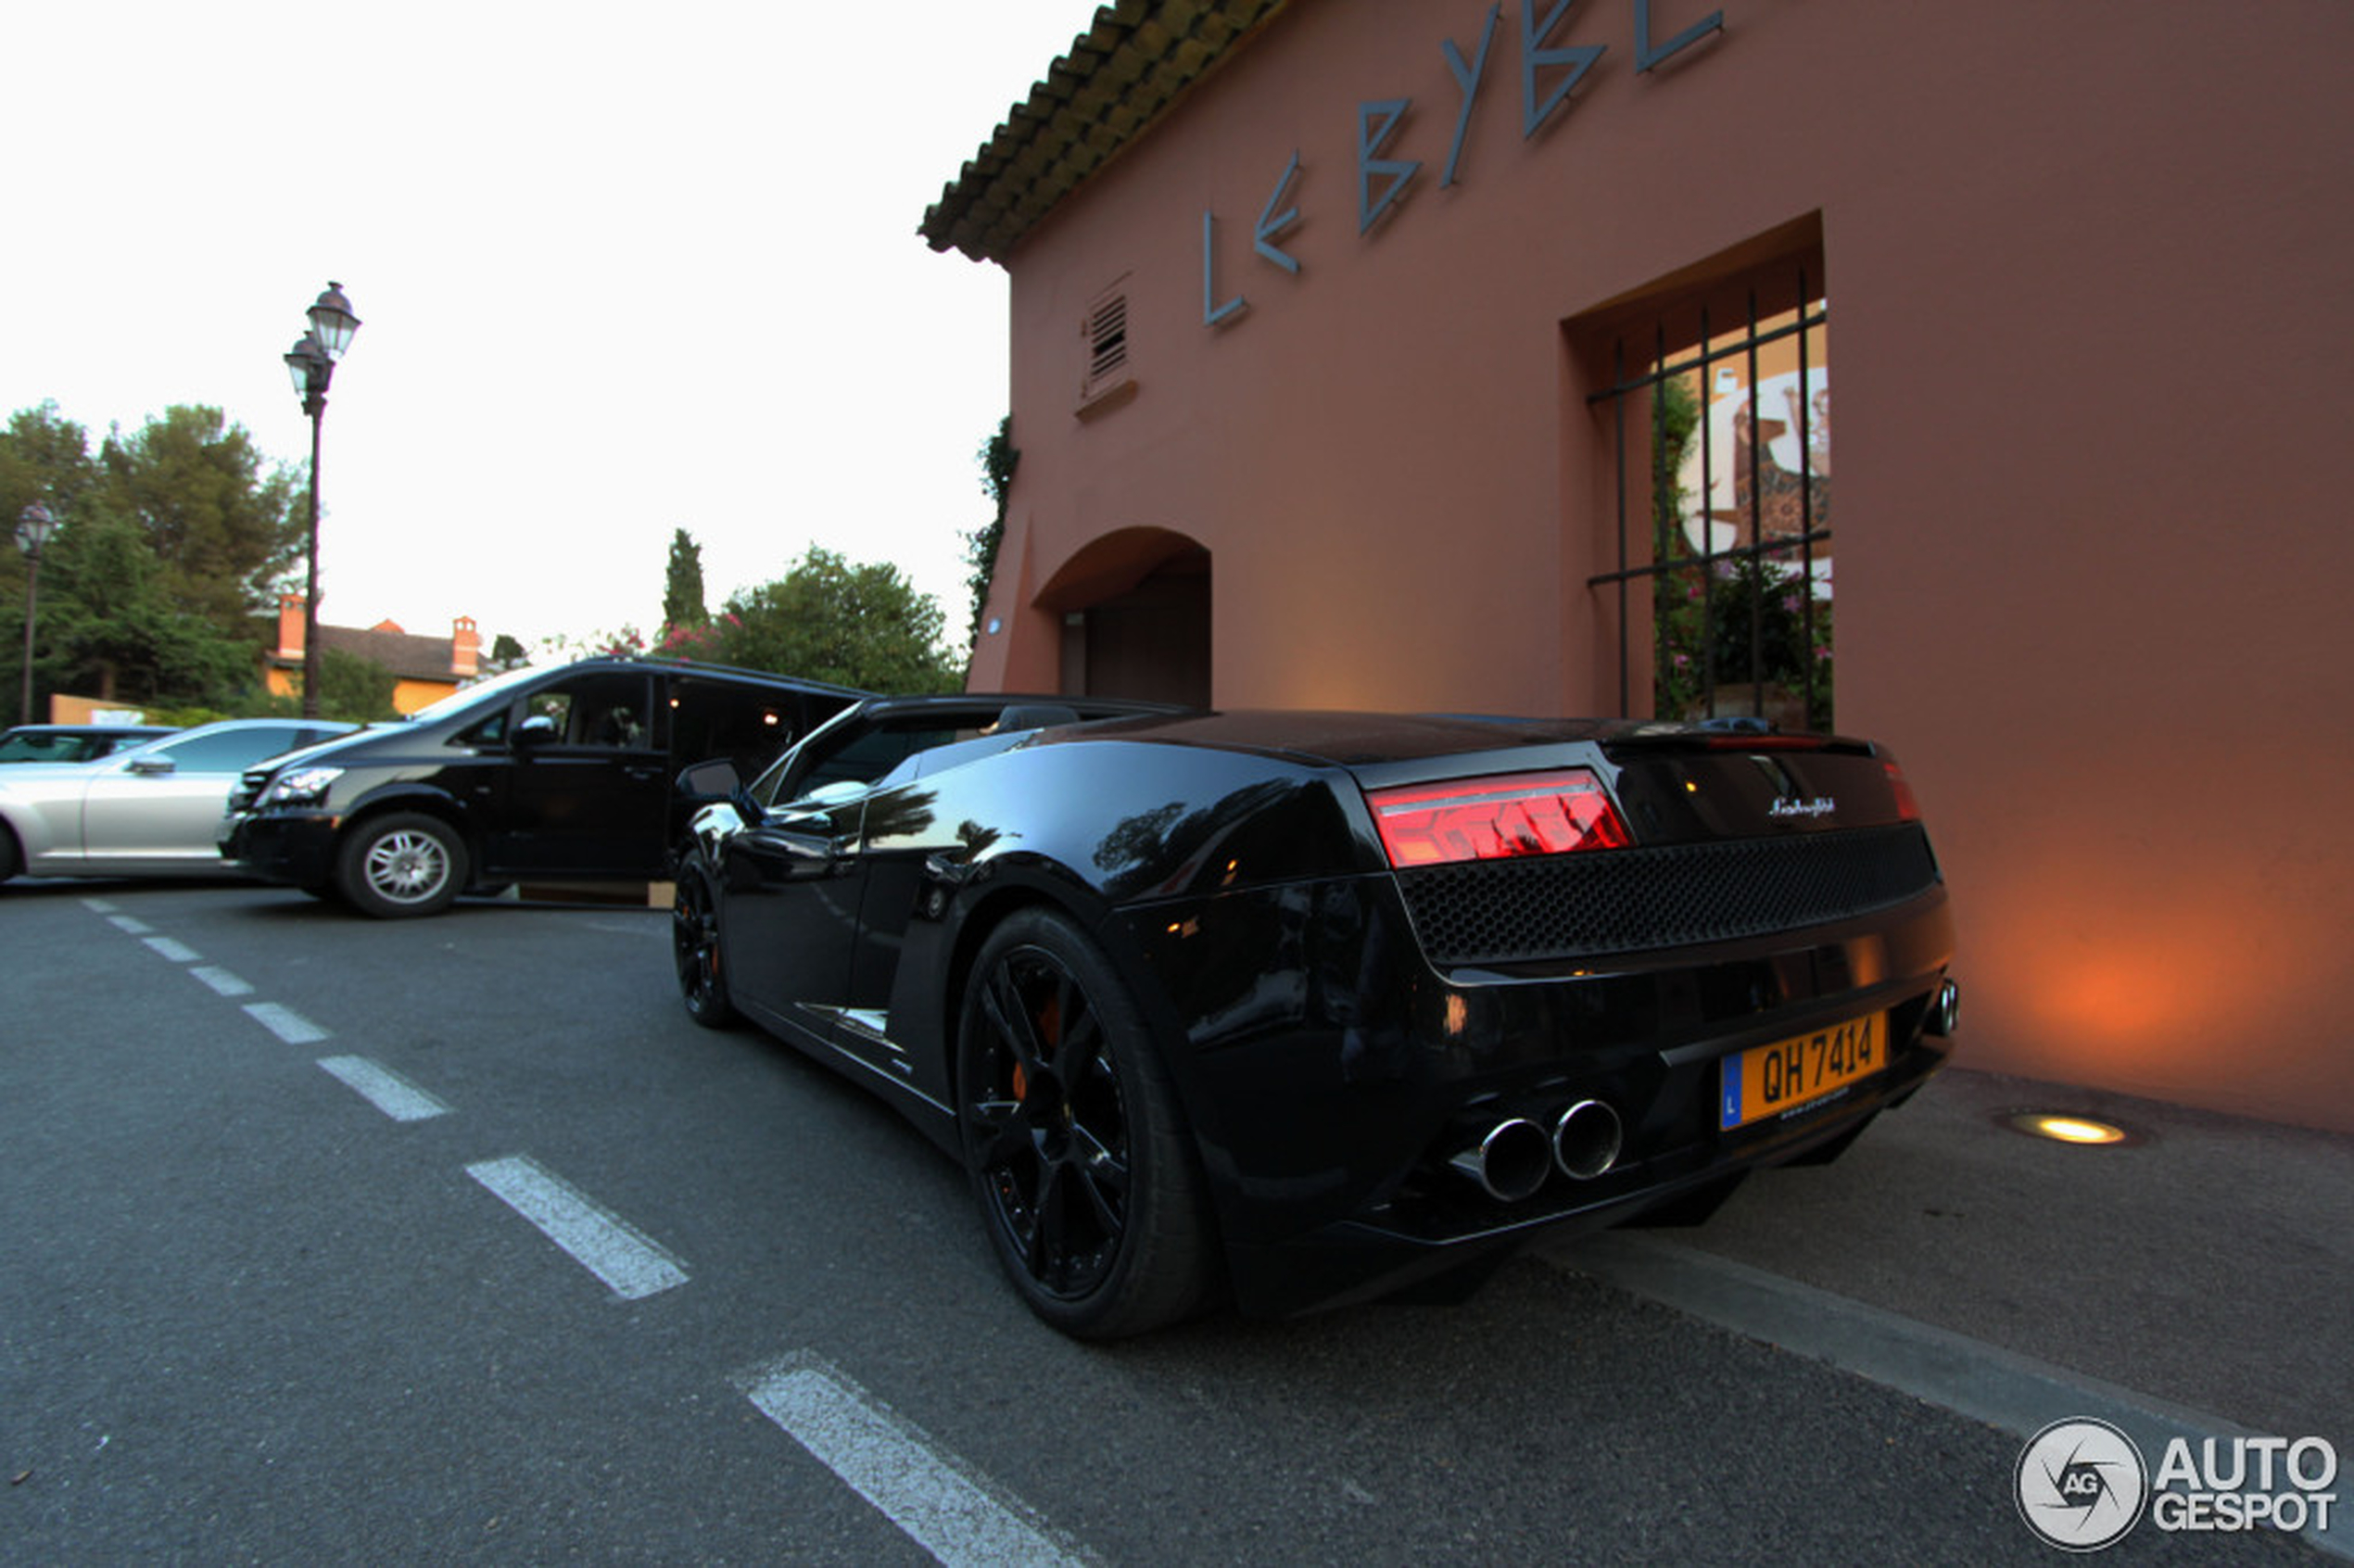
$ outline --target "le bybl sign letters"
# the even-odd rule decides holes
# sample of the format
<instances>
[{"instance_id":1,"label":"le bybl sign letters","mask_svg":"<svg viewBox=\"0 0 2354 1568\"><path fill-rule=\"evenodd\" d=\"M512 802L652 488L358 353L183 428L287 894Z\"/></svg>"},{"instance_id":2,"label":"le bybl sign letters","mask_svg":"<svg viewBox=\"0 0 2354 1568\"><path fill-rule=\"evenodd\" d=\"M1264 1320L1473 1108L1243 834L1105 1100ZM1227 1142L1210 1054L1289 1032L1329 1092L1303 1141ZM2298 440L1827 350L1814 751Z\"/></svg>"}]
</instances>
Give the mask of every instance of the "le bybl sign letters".
<instances>
[{"instance_id":1,"label":"le bybl sign letters","mask_svg":"<svg viewBox=\"0 0 2354 1568\"><path fill-rule=\"evenodd\" d=\"M1516 0L1522 139L1532 139L1564 110L1578 85L1612 48L1611 43L1566 43L1575 0ZM1424 175L1424 164L1405 134L1411 95L1361 101L1357 107L1354 145L1358 235L1369 234ZM1443 188L1460 182L1468 131L1490 74L1490 64L1506 7L1500 3L1489 6L1470 53L1453 38L1441 39L1437 46L1456 95L1451 137L1438 181ZM1295 149L1277 175L1252 229L1254 257L1297 277L1302 263L1284 244L1303 215L1297 197L1303 180L1301 154ZM1652 0L1630 0L1635 74L1647 74L1724 29L1723 12L1717 9L1663 37ZM1249 307L1241 292L1221 299L1217 269L1216 210L1205 209L1202 215L1203 325L1215 328L1237 321ZM1588 7L1579 15L1597 15L1601 7Z\"/></svg>"}]
</instances>

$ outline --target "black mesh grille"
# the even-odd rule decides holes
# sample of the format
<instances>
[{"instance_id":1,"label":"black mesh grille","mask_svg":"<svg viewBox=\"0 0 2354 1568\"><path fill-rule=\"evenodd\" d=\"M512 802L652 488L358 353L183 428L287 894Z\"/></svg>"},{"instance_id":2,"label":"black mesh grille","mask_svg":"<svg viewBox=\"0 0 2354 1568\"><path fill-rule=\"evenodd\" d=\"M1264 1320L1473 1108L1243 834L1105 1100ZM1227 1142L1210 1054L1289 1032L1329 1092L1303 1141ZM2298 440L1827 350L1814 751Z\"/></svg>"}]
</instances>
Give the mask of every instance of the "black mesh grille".
<instances>
[{"instance_id":1,"label":"black mesh grille","mask_svg":"<svg viewBox=\"0 0 2354 1568\"><path fill-rule=\"evenodd\" d=\"M1865 831L1492 861L1399 872L1398 880L1427 958L1437 964L1489 963L1569 957L1726 941L1840 919L1897 904L1932 887L1938 876L1925 833L1916 825Z\"/></svg>"}]
</instances>

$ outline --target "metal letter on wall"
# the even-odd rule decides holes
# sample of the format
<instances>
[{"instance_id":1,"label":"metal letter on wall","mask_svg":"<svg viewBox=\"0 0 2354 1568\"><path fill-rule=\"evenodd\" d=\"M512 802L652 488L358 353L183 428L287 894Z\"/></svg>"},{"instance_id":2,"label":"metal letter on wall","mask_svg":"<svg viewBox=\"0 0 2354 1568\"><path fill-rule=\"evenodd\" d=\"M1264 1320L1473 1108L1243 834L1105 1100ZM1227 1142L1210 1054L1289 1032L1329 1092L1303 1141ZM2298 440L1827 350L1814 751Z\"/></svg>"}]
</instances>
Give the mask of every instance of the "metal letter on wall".
<instances>
[{"instance_id":1,"label":"metal letter on wall","mask_svg":"<svg viewBox=\"0 0 2354 1568\"><path fill-rule=\"evenodd\" d=\"M1645 73L1709 33L1722 30L1724 14L1718 9L1675 35L1664 44L1655 48L1652 43L1652 0L1635 0L1637 73Z\"/></svg>"},{"instance_id":2,"label":"metal letter on wall","mask_svg":"<svg viewBox=\"0 0 2354 1568\"><path fill-rule=\"evenodd\" d=\"M1204 327L1214 327L1232 318L1248 307L1247 297L1237 295L1221 303L1216 300L1214 278L1214 213L1205 209L1202 220L1202 245Z\"/></svg>"},{"instance_id":3,"label":"metal letter on wall","mask_svg":"<svg viewBox=\"0 0 2354 1568\"><path fill-rule=\"evenodd\" d=\"M1395 134L1412 100L1400 98L1360 104L1359 112L1360 234L1363 234L1398 199L1422 165L1419 160L1385 159L1376 156ZM1386 177L1389 182L1374 196L1375 180Z\"/></svg>"},{"instance_id":4,"label":"metal letter on wall","mask_svg":"<svg viewBox=\"0 0 2354 1568\"><path fill-rule=\"evenodd\" d=\"M1478 86L1482 78L1492 39L1500 16L1500 0L1490 8L1485 22L1474 59L1467 66L1452 39L1442 40L1442 50L1450 71L1462 95L1454 133L1441 183L1442 188L1454 184Z\"/></svg>"},{"instance_id":5,"label":"metal letter on wall","mask_svg":"<svg viewBox=\"0 0 2354 1568\"><path fill-rule=\"evenodd\" d=\"M1540 23L1536 15L1536 0L1522 0L1524 139L1533 136L1550 115L1562 104L1608 47L1601 44L1547 48L1541 44L1558 26L1575 0L1556 0ZM1539 100L1537 82L1539 67L1568 67L1570 71Z\"/></svg>"},{"instance_id":6,"label":"metal letter on wall","mask_svg":"<svg viewBox=\"0 0 2354 1568\"><path fill-rule=\"evenodd\" d=\"M1299 210L1296 206L1277 211L1300 167L1299 155L1296 150L1259 215L1254 233L1254 249L1258 255L1296 275L1301 271L1298 260L1273 243L1285 232L1299 221Z\"/></svg>"}]
</instances>

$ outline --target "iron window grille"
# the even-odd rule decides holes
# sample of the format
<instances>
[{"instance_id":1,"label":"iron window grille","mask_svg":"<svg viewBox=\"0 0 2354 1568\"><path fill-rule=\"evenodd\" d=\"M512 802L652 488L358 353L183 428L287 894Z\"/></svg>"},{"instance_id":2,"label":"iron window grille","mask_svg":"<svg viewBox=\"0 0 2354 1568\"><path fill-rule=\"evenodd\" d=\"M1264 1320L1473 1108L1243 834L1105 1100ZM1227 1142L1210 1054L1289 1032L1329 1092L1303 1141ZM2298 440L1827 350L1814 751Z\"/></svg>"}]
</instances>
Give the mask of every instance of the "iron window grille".
<instances>
[{"instance_id":1,"label":"iron window grille","mask_svg":"<svg viewBox=\"0 0 2354 1568\"><path fill-rule=\"evenodd\" d=\"M1607 411L1615 467L1616 569L1588 577L1588 588L1617 596L1619 710L1634 715L1640 627L1650 627L1651 715L1683 719L1742 711L1819 730L1832 727L1831 604L1829 588L1828 306L1801 267L1795 276L1797 307L1761 315L1756 288L1747 290L1745 311L1730 329L1719 329L1701 308L1696 339L1671 340L1664 317L1631 358L1627 335L1615 336L1610 353L1611 385L1587 399L1598 412ZM1786 394L1787 419L1761 411L1762 387L1770 382ZM1697 494L1681 484L1697 458ZM1733 452L1721 451L1720 425L1729 430Z\"/></svg>"}]
</instances>

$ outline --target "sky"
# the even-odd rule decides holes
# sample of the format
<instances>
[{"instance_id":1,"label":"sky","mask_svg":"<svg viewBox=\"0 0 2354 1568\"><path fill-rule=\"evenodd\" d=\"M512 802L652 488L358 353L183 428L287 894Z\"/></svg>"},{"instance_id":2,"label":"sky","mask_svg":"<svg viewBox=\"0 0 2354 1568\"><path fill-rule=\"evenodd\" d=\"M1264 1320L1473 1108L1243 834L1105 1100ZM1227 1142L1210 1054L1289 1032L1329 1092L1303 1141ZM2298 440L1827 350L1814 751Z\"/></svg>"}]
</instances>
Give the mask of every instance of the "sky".
<instances>
[{"instance_id":1,"label":"sky","mask_svg":"<svg viewBox=\"0 0 2354 1568\"><path fill-rule=\"evenodd\" d=\"M329 392L321 462L323 621L442 636L460 614L527 645L658 624L670 540L681 526L701 545L707 603L783 575L813 543L860 562L889 562L941 603L954 641L967 626L963 535L990 518L976 454L1008 410L1006 274L996 266L933 251L915 231L926 209L1094 15L1093 0L903 0L889 6L782 0L678 0L662 6L498 0L388 4L82 0L11 7L0 130L10 150L0 262L0 417L52 401L96 442L179 403L218 406L272 462L300 467L311 435L283 359L327 283L339 281L362 323Z\"/></svg>"}]
</instances>

